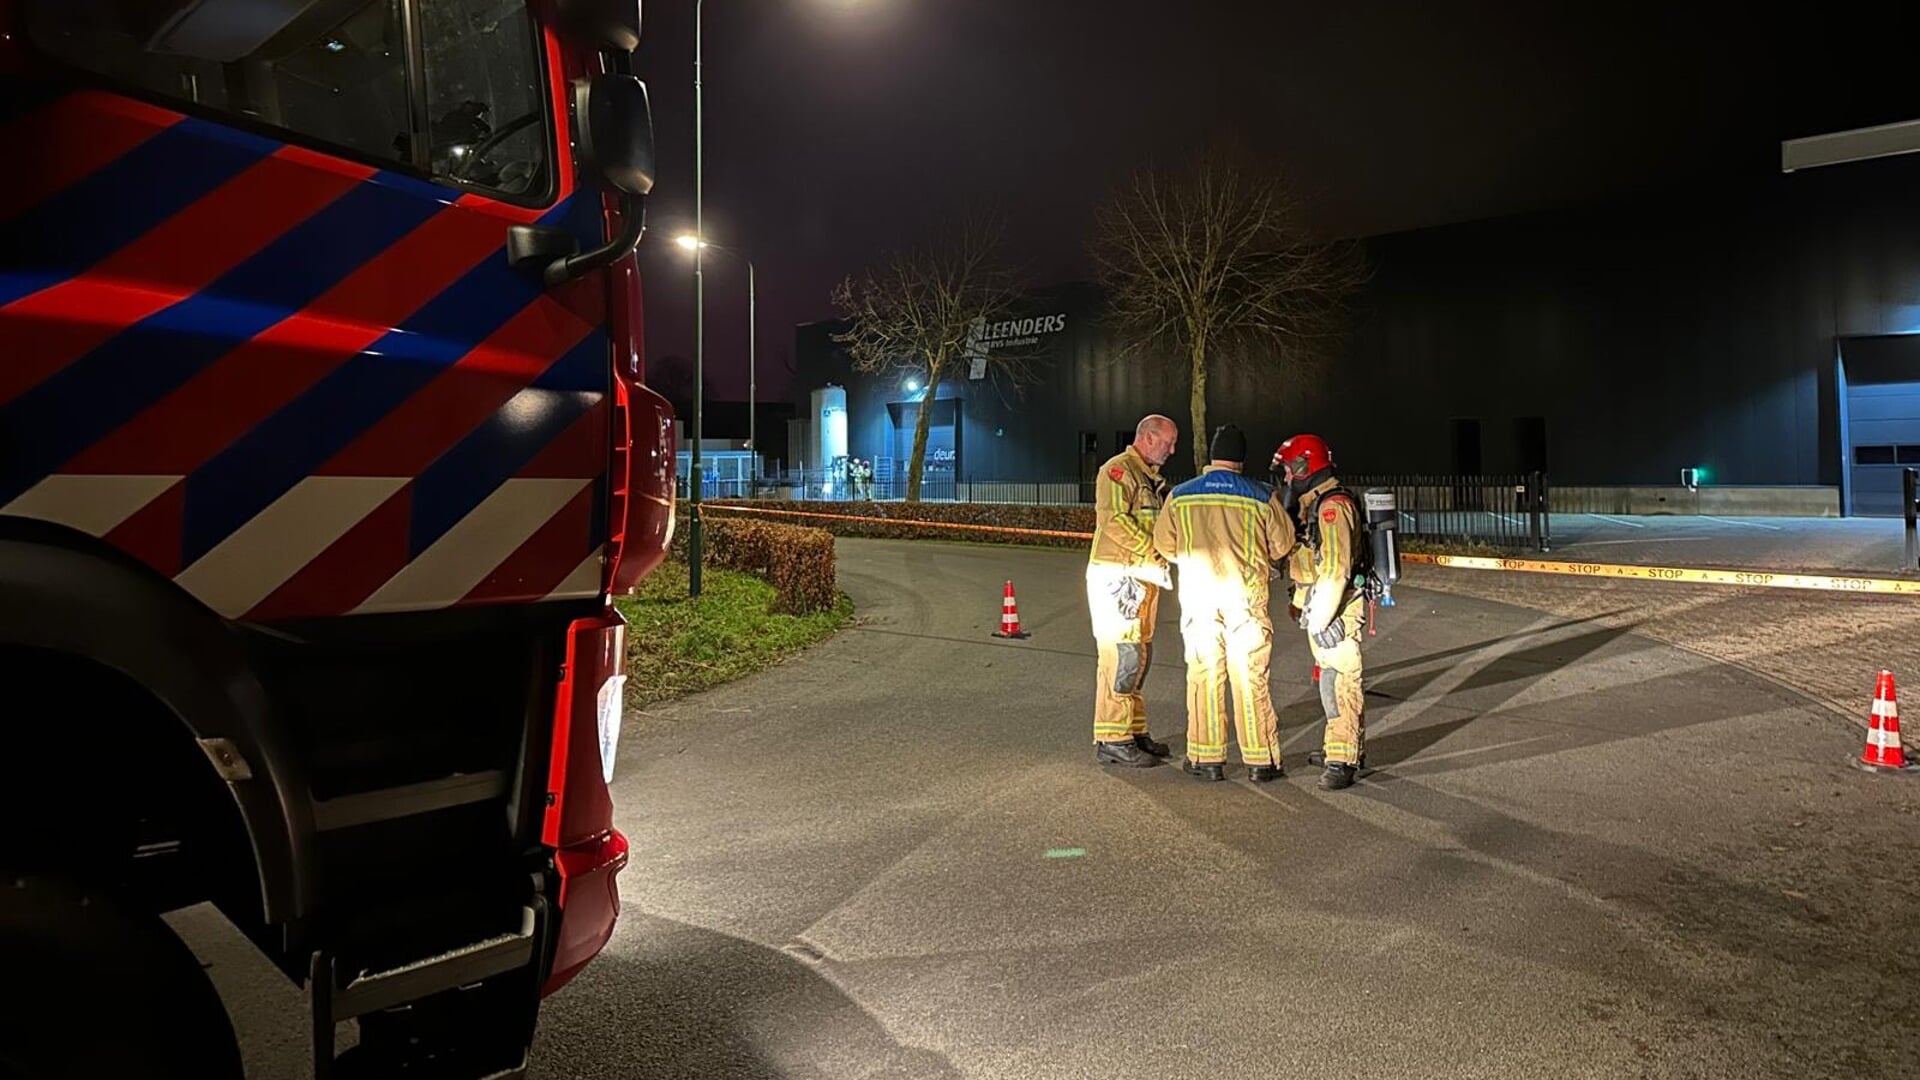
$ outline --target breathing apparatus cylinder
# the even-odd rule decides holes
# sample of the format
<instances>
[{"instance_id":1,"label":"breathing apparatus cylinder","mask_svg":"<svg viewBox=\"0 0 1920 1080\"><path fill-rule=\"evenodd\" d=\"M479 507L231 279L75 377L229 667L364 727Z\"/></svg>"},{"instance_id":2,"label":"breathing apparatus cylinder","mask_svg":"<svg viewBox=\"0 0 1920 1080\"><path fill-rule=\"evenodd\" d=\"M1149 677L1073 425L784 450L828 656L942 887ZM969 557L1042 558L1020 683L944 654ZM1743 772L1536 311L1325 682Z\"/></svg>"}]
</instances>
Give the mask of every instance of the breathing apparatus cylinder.
<instances>
[{"instance_id":1,"label":"breathing apparatus cylinder","mask_svg":"<svg viewBox=\"0 0 1920 1080\"><path fill-rule=\"evenodd\" d=\"M1374 487L1363 495L1368 534L1370 538L1373 573L1381 590L1380 602L1386 606L1393 606L1391 588L1401 577L1400 555L1397 542L1397 505L1394 491Z\"/></svg>"}]
</instances>

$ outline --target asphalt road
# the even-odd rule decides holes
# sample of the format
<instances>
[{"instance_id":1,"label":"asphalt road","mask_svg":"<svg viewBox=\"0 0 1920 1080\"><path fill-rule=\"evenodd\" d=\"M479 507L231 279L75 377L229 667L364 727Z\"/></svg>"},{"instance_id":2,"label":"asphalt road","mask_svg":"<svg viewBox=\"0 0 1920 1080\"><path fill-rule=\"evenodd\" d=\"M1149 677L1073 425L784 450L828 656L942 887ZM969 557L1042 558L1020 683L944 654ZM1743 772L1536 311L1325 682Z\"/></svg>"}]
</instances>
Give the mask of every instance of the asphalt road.
<instances>
[{"instance_id":1,"label":"asphalt road","mask_svg":"<svg viewBox=\"0 0 1920 1080\"><path fill-rule=\"evenodd\" d=\"M1920 885L1920 781L1856 773L1859 729L1772 681L1620 630L1478 600L1406 589L1368 649L1372 772L1347 793L1319 793L1302 759L1318 734L1304 642L1285 632L1274 665L1292 771L1279 785L1200 783L1171 768L1122 772L1095 766L1089 741L1092 658L1077 554L950 544L841 541L840 577L861 611L860 625L776 670L629 719L615 782L621 824L635 843L621 925L608 950L546 1009L535 1077L732 1078L1375 1077L1920 1077L1920 961L1910 949ZM1165 605L1149 696L1156 734L1175 736L1182 726L1176 604ZM1015 579L1031 641L993 641L1002 579ZM254 1034L246 1047L261 1076L294 1075L285 1041Z\"/></svg>"},{"instance_id":2,"label":"asphalt road","mask_svg":"<svg viewBox=\"0 0 1920 1080\"><path fill-rule=\"evenodd\" d=\"M1555 514L1551 519L1551 557L1605 562L1792 570L1841 570L1864 574L1896 576L1905 564L1904 522L1885 518L1837 518L1735 517L1681 515L1629 516L1594 514Z\"/></svg>"}]
</instances>

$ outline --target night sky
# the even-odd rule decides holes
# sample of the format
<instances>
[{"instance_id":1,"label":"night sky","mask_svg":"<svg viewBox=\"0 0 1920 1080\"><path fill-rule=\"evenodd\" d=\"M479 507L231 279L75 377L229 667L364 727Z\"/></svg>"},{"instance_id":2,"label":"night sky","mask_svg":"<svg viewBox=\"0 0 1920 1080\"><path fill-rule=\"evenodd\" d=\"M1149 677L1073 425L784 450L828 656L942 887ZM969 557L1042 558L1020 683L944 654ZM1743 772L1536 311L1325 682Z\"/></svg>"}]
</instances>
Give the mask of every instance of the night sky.
<instances>
[{"instance_id":1,"label":"night sky","mask_svg":"<svg viewBox=\"0 0 1920 1080\"><path fill-rule=\"evenodd\" d=\"M761 399L786 400L794 324L832 316L827 293L842 276L973 206L998 206L1010 219L1009 253L1036 284L1087 276L1084 244L1095 206L1112 185L1149 160L1178 164L1212 144L1229 145L1284 173L1306 200L1315 229L1355 237L1569 204L1704 175L1758 175L1777 168L1779 138L1920 117L1913 26L1827 4L1791 23L1756 22L1755 7L1537 3L1147 3L1142 0L716 0L705 7L707 235L752 255L759 269ZM670 238L692 228L692 4L649 2L638 66L652 93L662 167L643 248L650 356L693 355L692 263ZM717 399L746 398L746 271L726 255L708 257L708 380Z\"/></svg>"}]
</instances>

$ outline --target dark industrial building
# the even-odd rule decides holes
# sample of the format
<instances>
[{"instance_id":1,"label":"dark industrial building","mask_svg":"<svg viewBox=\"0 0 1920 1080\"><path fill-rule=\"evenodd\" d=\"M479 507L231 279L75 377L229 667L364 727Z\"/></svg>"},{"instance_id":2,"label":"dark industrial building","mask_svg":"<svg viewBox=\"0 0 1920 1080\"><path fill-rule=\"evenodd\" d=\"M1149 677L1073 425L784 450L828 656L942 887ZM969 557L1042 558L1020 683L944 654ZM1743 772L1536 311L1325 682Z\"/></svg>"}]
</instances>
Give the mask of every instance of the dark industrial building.
<instances>
[{"instance_id":1,"label":"dark industrial building","mask_svg":"<svg viewBox=\"0 0 1920 1080\"><path fill-rule=\"evenodd\" d=\"M1459 474L1545 471L1557 489L1604 489L1620 512L1685 508L1665 501L1685 468L1699 469L1721 512L1895 514L1901 466L1920 466L1920 214L1920 154L1791 173L1694 184L1599 205L1372 238L1366 244L1373 280L1353 305L1350 333L1319 362L1297 370L1270 363L1213 378L1209 422L1239 422L1261 447L1303 428L1325 435L1348 472ZM1067 481L1081 479L1124 441L1140 414L1165 411L1185 426L1188 394L1181 368L1120 355L1101 324L1098 288L1074 284L1034 292L1013 331L1045 354L1038 379L1018 394L964 371L941 389L928 474L935 481ZM798 407L788 461L824 465L814 390L845 388L845 446L839 452L873 460L882 476L905 465L920 387L853 374L827 323L797 329ZM1185 445L1172 468L1191 469Z\"/></svg>"}]
</instances>

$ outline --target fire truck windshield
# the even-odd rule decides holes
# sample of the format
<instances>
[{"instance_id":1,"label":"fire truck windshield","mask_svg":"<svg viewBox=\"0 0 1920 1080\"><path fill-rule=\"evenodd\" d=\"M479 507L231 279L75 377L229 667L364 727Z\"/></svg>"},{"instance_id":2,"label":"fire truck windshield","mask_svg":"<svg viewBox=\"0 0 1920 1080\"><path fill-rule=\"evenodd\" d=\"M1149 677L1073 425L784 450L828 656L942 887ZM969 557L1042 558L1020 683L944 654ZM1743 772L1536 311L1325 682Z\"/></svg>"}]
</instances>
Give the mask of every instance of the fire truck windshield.
<instances>
[{"instance_id":1,"label":"fire truck windshield","mask_svg":"<svg viewBox=\"0 0 1920 1080\"><path fill-rule=\"evenodd\" d=\"M41 49L134 91L279 129L291 139L385 167L396 167L520 202L542 204L551 198L553 130L536 30L523 0L328 0L312 4L209 0L132 5L110 0L49 0L31 5L31 35Z\"/></svg>"}]
</instances>

